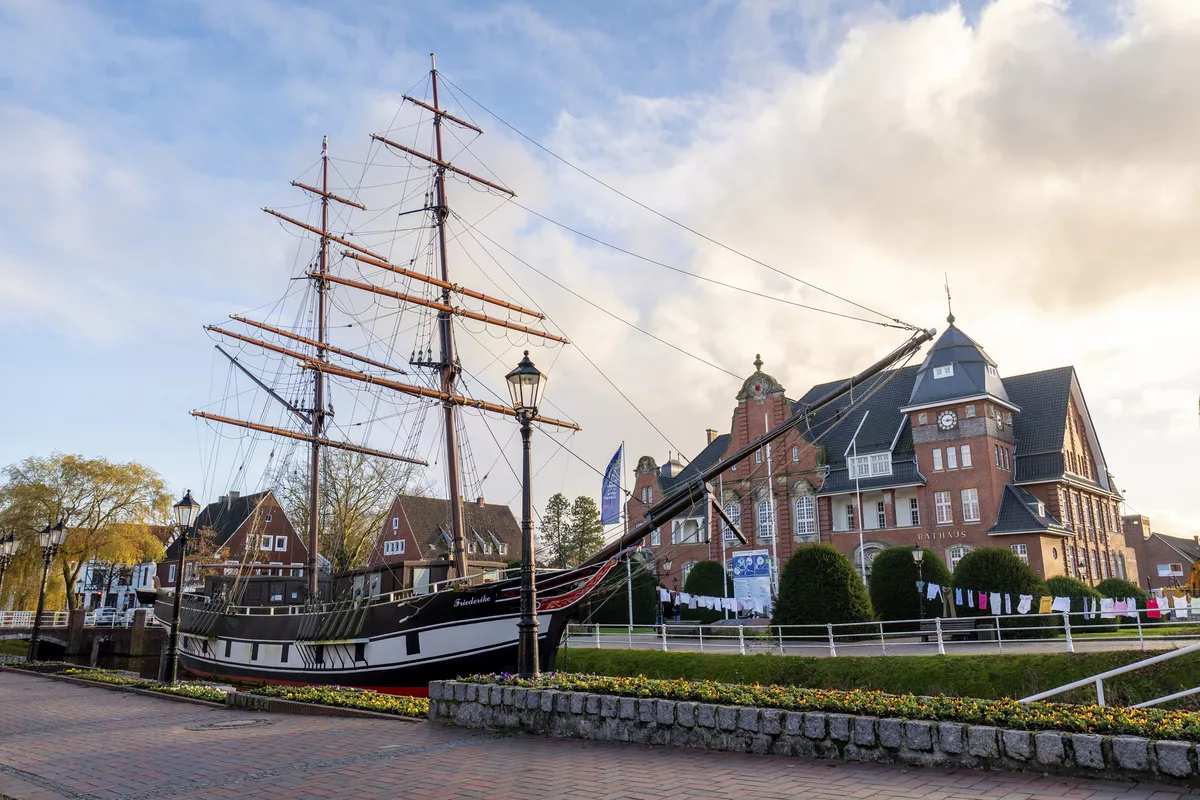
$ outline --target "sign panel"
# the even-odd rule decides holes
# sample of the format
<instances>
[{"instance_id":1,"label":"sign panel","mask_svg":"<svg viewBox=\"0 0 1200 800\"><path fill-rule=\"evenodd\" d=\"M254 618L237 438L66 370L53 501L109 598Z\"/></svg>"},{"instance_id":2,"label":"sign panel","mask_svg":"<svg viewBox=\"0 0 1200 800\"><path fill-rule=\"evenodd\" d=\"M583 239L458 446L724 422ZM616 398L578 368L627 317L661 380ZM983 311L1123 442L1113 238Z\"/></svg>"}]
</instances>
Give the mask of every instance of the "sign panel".
<instances>
[{"instance_id":1,"label":"sign panel","mask_svg":"<svg viewBox=\"0 0 1200 800\"><path fill-rule=\"evenodd\" d=\"M732 566L734 590L735 597L745 603L754 604L756 608L762 608L764 613L769 616L772 610L771 593L771 564L769 550L735 551L732 556Z\"/></svg>"}]
</instances>

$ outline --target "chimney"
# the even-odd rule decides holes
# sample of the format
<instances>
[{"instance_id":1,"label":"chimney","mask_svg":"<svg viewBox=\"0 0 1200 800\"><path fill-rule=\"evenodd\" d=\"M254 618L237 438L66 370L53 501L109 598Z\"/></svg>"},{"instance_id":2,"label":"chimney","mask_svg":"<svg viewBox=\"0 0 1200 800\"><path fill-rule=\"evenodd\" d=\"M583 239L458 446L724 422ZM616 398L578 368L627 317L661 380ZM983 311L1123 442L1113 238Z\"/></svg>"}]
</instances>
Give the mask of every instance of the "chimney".
<instances>
[{"instance_id":1,"label":"chimney","mask_svg":"<svg viewBox=\"0 0 1200 800\"><path fill-rule=\"evenodd\" d=\"M479 507L484 507L485 503L485 499L482 495L478 497L476 502Z\"/></svg>"},{"instance_id":2,"label":"chimney","mask_svg":"<svg viewBox=\"0 0 1200 800\"><path fill-rule=\"evenodd\" d=\"M237 500L240 496L240 492L230 490L228 497L228 507L231 507L233 502Z\"/></svg>"},{"instance_id":3,"label":"chimney","mask_svg":"<svg viewBox=\"0 0 1200 800\"><path fill-rule=\"evenodd\" d=\"M718 436L718 432L713 429L706 429L705 433L706 433L707 444L713 443Z\"/></svg>"},{"instance_id":4,"label":"chimney","mask_svg":"<svg viewBox=\"0 0 1200 800\"><path fill-rule=\"evenodd\" d=\"M228 495L223 495L219 497L219 503L222 505L228 505L229 499Z\"/></svg>"}]
</instances>

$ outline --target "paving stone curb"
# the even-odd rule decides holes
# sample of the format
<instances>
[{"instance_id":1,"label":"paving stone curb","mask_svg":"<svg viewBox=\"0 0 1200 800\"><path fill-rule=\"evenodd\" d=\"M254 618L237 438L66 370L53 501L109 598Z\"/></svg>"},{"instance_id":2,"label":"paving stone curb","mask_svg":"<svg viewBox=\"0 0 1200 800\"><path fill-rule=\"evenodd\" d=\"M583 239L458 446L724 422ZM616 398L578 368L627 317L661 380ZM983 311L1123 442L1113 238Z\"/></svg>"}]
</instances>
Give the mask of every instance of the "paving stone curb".
<instances>
[{"instance_id":1,"label":"paving stone curb","mask_svg":"<svg viewBox=\"0 0 1200 800\"><path fill-rule=\"evenodd\" d=\"M1140 737L1003 729L992 726L725 706L652 698L617 697L571 692L493 687L469 696L465 684L456 680L431 682L429 718L468 728L504 729L562 737L687 747L730 752L767 753L902 765L1044 773L1060 775L1195 786L1200 779L1200 746L1193 742L1155 741Z\"/></svg>"}]
</instances>

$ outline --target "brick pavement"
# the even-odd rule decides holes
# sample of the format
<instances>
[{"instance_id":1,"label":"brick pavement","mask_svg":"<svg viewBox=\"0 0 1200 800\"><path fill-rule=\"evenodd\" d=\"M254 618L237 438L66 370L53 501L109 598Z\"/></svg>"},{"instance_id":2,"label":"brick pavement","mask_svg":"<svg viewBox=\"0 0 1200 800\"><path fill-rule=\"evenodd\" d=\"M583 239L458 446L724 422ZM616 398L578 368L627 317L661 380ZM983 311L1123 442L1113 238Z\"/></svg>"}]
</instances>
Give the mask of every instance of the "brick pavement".
<instances>
[{"instance_id":1,"label":"brick pavement","mask_svg":"<svg viewBox=\"0 0 1200 800\"><path fill-rule=\"evenodd\" d=\"M57 682L3 671L0 675L0 796L22 800L153 800L157 798L243 798L247 800L389 800L393 798L623 798L653 800L704 798L896 798L900 800L1035 800L1055 798L1082 800L1177 800L1200 797L1174 788L982 772L899 769L885 766L519 736L498 737L431 724L284 715L217 709Z\"/></svg>"}]
</instances>

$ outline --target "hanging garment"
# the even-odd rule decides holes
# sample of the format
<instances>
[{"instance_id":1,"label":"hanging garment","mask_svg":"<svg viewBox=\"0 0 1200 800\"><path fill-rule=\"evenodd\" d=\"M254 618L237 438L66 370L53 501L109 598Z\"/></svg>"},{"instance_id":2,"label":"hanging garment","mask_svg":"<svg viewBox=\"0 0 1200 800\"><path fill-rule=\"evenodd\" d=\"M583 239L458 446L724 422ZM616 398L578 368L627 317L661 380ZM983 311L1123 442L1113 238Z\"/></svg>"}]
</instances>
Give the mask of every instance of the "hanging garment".
<instances>
[{"instance_id":1,"label":"hanging garment","mask_svg":"<svg viewBox=\"0 0 1200 800\"><path fill-rule=\"evenodd\" d=\"M1100 606L1101 617L1107 619L1112 619L1116 617L1117 605L1117 601L1111 598L1103 598L1099 600Z\"/></svg>"},{"instance_id":2,"label":"hanging garment","mask_svg":"<svg viewBox=\"0 0 1200 800\"><path fill-rule=\"evenodd\" d=\"M679 593L679 598L678 602L682 605L689 604L691 599L691 594L684 592Z\"/></svg>"},{"instance_id":3,"label":"hanging garment","mask_svg":"<svg viewBox=\"0 0 1200 800\"><path fill-rule=\"evenodd\" d=\"M1089 622L1092 618L1092 605L1091 598L1084 597L1083 600L1083 619Z\"/></svg>"},{"instance_id":4,"label":"hanging garment","mask_svg":"<svg viewBox=\"0 0 1200 800\"><path fill-rule=\"evenodd\" d=\"M941 588L938 584L928 583L927 586L926 599L933 600L941 593Z\"/></svg>"},{"instance_id":5,"label":"hanging garment","mask_svg":"<svg viewBox=\"0 0 1200 800\"><path fill-rule=\"evenodd\" d=\"M1013 614L1012 599L1012 594L1004 594L1004 614Z\"/></svg>"},{"instance_id":6,"label":"hanging garment","mask_svg":"<svg viewBox=\"0 0 1200 800\"><path fill-rule=\"evenodd\" d=\"M989 606L993 614L997 615L1001 614L1001 597L999 593L991 593L989 596Z\"/></svg>"},{"instance_id":7,"label":"hanging garment","mask_svg":"<svg viewBox=\"0 0 1200 800\"><path fill-rule=\"evenodd\" d=\"M979 592L978 597L978 608L981 610L988 610L988 595L983 592Z\"/></svg>"},{"instance_id":8,"label":"hanging garment","mask_svg":"<svg viewBox=\"0 0 1200 800\"><path fill-rule=\"evenodd\" d=\"M1134 598L1130 598L1126 600L1126 611L1125 616L1131 618L1138 618L1138 613L1137 600Z\"/></svg>"},{"instance_id":9,"label":"hanging garment","mask_svg":"<svg viewBox=\"0 0 1200 800\"><path fill-rule=\"evenodd\" d=\"M670 593L665 588L659 587L659 594L660 602L670 602Z\"/></svg>"},{"instance_id":10,"label":"hanging garment","mask_svg":"<svg viewBox=\"0 0 1200 800\"><path fill-rule=\"evenodd\" d=\"M1193 617L1200 617L1200 597L1192 597L1191 600L1191 612Z\"/></svg>"},{"instance_id":11,"label":"hanging garment","mask_svg":"<svg viewBox=\"0 0 1200 800\"><path fill-rule=\"evenodd\" d=\"M1053 600L1051 597L1046 596L1039 599L1039 607L1038 614L1046 614L1051 613Z\"/></svg>"},{"instance_id":12,"label":"hanging garment","mask_svg":"<svg viewBox=\"0 0 1200 800\"><path fill-rule=\"evenodd\" d=\"M697 608L697 603L698 597L689 595L687 604L688 608L693 610Z\"/></svg>"},{"instance_id":13,"label":"hanging garment","mask_svg":"<svg viewBox=\"0 0 1200 800\"><path fill-rule=\"evenodd\" d=\"M968 608L975 608L975 604L974 600L975 594L974 590L966 590L966 594L967 604Z\"/></svg>"},{"instance_id":14,"label":"hanging garment","mask_svg":"<svg viewBox=\"0 0 1200 800\"><path fill-rule=\"evenodd\" d=\"M963 593L961 588L955 588L955 605L959 606L963 605Z\"/></svg>"},{"instance_id":15,"label":"hanging garment","mask_svg":"<svg viewBox=\"0 0 1200 800\"><path fill-rule=\"evenodd\" d=\"M1186 596L1178 596L1173 599L1173 603L1176 619L1187 619L1188 613L1187 614L1188 605Z\"/></svg>"},{"instance_id":16,"label":"hanging garment","mask_svg":"<svg viewBox=\"0 0 1200 800\"><path fill-rule=\"evenodd\" d=\"M1017 610L1021 614L1026 614L1031 610L1033 598L1031 595L1020 595Z\"/></svg>"},{"instance_id":17,"label":"hanging garment","mask_svg":"<svg viewBox=\"0 0 1200 800\"><path fill-rule=\"evenodd\" d=\"M1069 612L1071 604L1069 597L1054 597L1052 602L1051 609L1052 612Z\"/></svg>"},{"instance_id":18,"label":"hanging garment","mask_svg":"<svg viewBox=\"0 0 1200 800\"><path fill-rule=\"evenodd\" d=\"M758 599L754 599L754 607L753 609L755 613L761 614L765 613L765 606L762 600Z\"/></svg>"},{"instance_id":19,"label":"hanging garment","mask_svg":"<svg viewBox=\"0 0 1200 800\"><path fill-rule=\"evenodd\" d=\"M732 611L736 613L738 610L737 602L735 598L726 598L724 605L725 610Z\"/></svg>"},{"instance_id":20,"label":"hanging garment","mask_svg":"<svg viewBox=\"0 0 1200 800\"><path fill-rule=\"evenodd\" d=\"M1159 610L1159 602L1157 598L1151 597L1146 602L1147 617L1153 619L1161 618L1161 614Z\"/></svg>"}]
</instances>

